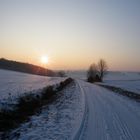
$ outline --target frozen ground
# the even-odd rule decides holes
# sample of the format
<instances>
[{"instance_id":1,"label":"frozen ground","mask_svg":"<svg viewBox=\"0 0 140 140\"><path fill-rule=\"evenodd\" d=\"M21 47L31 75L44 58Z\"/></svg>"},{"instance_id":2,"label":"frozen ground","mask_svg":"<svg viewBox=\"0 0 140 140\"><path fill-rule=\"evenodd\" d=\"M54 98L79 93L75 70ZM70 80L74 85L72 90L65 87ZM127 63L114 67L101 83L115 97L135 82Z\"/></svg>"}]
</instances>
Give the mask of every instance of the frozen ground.
<instances>
[{"instance_id":1,"label":"frozen ground","mask_svg":"<svg viewBox=\"0 0 140 140\"><path fill-rule=\"evenodd\" d=\"M48 85L52 85L58 83L64 79L60 78L53 78L41 76L35 75L27 74L16 72L11 71L3 70L0 69L0 101L1 101L10 97L11 98L15 97L16 96L20 96L25 93L32 91L35 91L47 86Z\"/></svg>"},{"instance_id":2,"label":"frozen ground","mask_svg":"<svg viewBox=\"0 0 140 140\"><path fill-rule=\"evenodd\" d=\"M140 94L140 80L133 80L123 81L119 81L115 80L117 81L104 81L106 82L101 84L106 85L108 85L121 88L125 90Z\"/></svg>"},{"instance_id":3,"label":"frozen ground","mask_svg":"<svg viewBox=\"0 0 140 140\"><path fill-rule=\"evenodd\" d=\"M131 100L123 96L118 95L103 88L96 85L95 85L81 81L77 81L83 90L85 94L86 98L87 108L83 129L79 135L78 139L83 140L94 140L92 139L99 140L140 140L140 119L139 121L140 115L140 103Z\"/></svg>"},{"instance_id":4,"label":"frozen ground","mask_svg":"<svg viewBox=\"0 0 140 140\"><path fill-rule=\"evenodd\" d=\"M140 114L140 103L132 100L120 95L113 93L106 89L96 85L85 82L80 80L76 80L76 85L72 85L68 87L61 93L62 97L57 99L56 102L50 105L46 109L45 107L40 115L32 116L30 122L24 124L19 128L11 132L10 139L15 140L24 140L28 139L35 140L37 139L42 140L94 140L92 139L99 140L140 140L140 120L139 122Z\"/></svg>"},{"instance_id":5,"label":"frozen ground","mask_svg":"<svg viewBox=\"0 0 140 140\"><path fill-rule=\"evenodd\" d=\"M27 123L24 124L19 128L11 132L9 140L43 140L73 140L78 129L81 124L81 119L83 115L85 103L83 95L80 90L79 86L73 83L74 84L69 85L62 93L59 93L60 97L52 104L44 108L41 114L37 115L31 117L31 120Z\"/></svg>"},{"instance_id":6,"label":"frozen ground","mask_svg":"<svg viewBox=\"0 0 140 140\"><path fill-rule=\"evenodd\" d=\"M128 91L134 92L140 94L140 73L128 72L120 72L116 73L112 73L108 74L105 78L104 83L101 83L105 85L110 85L112 86L121 88Z\"/></svg>"},{"instance_id":7,"label":"frozen ground","mask_svg":"<svg viewBox=\"0 0 140 140\"><path fill-rule=\"evenodd\" d=\"M39 140L94 140L92 139L99 140L140 140L140 120L139 122L140 114L140 103L132 100L103 88L99 86L85 82L81 80L75 80L75 84L68 87L62 92L62 96L56 100L53 104L43 108L41 114L36 115L32 116L30 121L22 125L17 129L11 132L10 139L15 140L24 140L29 139L34 140L38 139ZM4 74L7 79L0 82L2 88L7 86L5 84L8 84L9 79L15 79L15 88L17 83L22 86L28 87L25 91L35 90L41 88L47 84L54 83L61 81L63 79L53 79L46 77L10 72L12 74ZM111 73L107 75L104 81L107 84L115 84L115 86L122 86L126 85L127 90L135 90L139 91L139 81L140 77L138 73L127 73L118 72L116 73ZM14 92L13 96L19 94L20 88L18 92ZM12 80L10 85L9 82L7 97L9 90L10 86L13 82ZM22 75L25 80L21 81L21 75ZM80 79L84 79L84 74L82 78L76 78ZM1 73L1 77L5 76ZM32 89L27 85L31 85ZM42 82L44 84L42 87Z\"/></svg>"},{"instance_id":8,"label":"frozen ground","mask_svg":"<svg viewBox=\"0 0 140 140\"><path fill-rule=\"evenodd\" d=\"M110 81L114 80L112 81L127 81L136 80L140 80L140 72L109 72L105 77L104 81L105 80L106 81L110 80Z\"/></svg>"}]
</instances>

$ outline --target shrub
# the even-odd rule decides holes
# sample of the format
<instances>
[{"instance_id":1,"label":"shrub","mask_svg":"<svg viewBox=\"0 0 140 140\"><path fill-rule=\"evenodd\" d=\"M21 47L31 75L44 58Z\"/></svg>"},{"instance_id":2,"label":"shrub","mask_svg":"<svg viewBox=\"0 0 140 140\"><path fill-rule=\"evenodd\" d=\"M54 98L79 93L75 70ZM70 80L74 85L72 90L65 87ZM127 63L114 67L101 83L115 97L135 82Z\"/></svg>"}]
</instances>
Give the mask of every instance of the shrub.
<instances>
[{"instance_id":1,"label":"shrub","mask_svg":"<svg viewBox=\"0 0 140 140\"><path fill-rule=\"evenodd\" d=\"M8 110L4 109L0 110L0 131L2 132L10 130L10 129L18 127L20 124L28 120L30 116L36 113L41 110L41 107L56 100L57 96L57 92L61 91L62 90L69 84L74 80L70 78L69 78L64 81L60 83L60 85L56 88L58 89L54 89L54 86L49 86L43 90L41 94L39 95L30 94L26 94L25 96L19 98L18 104L17 104L15 109L13 110Z\"/></svg>"}]
</instances>

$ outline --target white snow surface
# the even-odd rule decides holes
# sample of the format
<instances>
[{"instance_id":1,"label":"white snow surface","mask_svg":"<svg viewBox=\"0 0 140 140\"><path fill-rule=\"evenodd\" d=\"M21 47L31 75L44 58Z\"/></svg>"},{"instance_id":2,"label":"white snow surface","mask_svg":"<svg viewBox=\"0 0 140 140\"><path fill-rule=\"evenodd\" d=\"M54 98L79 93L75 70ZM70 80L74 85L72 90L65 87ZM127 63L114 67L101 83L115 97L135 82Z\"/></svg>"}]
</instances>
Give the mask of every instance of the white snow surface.
<instances>
[{"instance_id":1,"label":"white snow surface","mask_svg":"<svg viewBox=\"0 0 140 140\"><path fill-rule=\"evenodd\" d=\"M44 109L40 115L31 117L31 121L22 125L21 127L16 130L12 132L11 136L13 136L17 133L20 133L19 138L11 137L12 140L17 140L15 139L24 140L29 139L34 140L38 139L39 140L95 140L140 140L140 120L139 122L140 114L140 103L110 91L106 89L96 85L85 82L80 80L76 80L77 85L79 86L66 88L63 92L63 96L57 100L54 104L51 104L48 108L44 108Z\"/></svg>"},{"instance_id":2,"label":"white snow surface","mask_svg":"<svg viewBox=\"0 0 140 140\"><path fill-rule=\"evenodd\" d=\"M134 92L140 94L140 73L132 72L117 72L115 73L111 73L106 76L104 80L104 83L101 83L99 84L108 85L121 88L128 91Z\"/></svg>"},{"instance_id":3,"label":"white snow surface","mask_svg":"<svg viewBox=\"0 0 140 140\"><path fill-rule=\"evenodd\" d=\"M121 81L122 80L118 81L117 80L115 81L111 80L113 81L109 80L111 81L105 81L105 83L99 83L102 85L109 85L115 87L121 88L125 90L140 94L140 80L130 80L126 81L128 80L124 81L123 80Z\"/></svg>"},{"instance_id":4,"label":"white snow surface","mask_svg":"<svg viewBox=\"0 0 140 140\"><path fill-rule=\"evenodd\" d=\"M48 106L43 108L41 114L36 115L32 116L30 121L22 125L17 129L11 132L11 140L25 140L29 139L34 140L94 140L140 140L140 103L110 91L97 85L91 84L80 80L76 80L76 85L72 85L66 88L61 94L64 94L59 98L54 103ZM15 83L9 80L4 80L3 76L6 71L0 70L2 74L0 74L0 79L2 79L0 82L0 87L7 87L7 97L9 92L9 88L13 89L12 88L12 82L14 91L14 84L16 88L18 82L22 90L18 89L18 91L13 92L13 96L18 95L19 91L23 90L22 87L28 87L27 91L35 90L41 88L43 88L42 84L43 82L45 87L47 85L55 82L63 79L57 78L53 79L53 78L31 75L14 72L9 72L12 73L8 75L9 71L5 76L6 79L15 79ZM115 72L117 73L111 73L106 76L104 80L105 84L112 84L115 86L121 87L125 89L137 92L139 91L139 87L140 73ZM0 94L3 95L1 91L0 88ZM83 78L77 78L82 80ZM9 81L9 86L7 85Z\"/></svg>"},{"instance_id":5,"label":"white snow surface","mask_svg":"<svg viewBox=\"0 0 140 140\"><path fill-rule=\"evenodd\" d=\"M36 75L28 74L17 72L5 70L0 69L0 101L5 100L10 97L10 98L14 98L16 96L21 96L22 94L41 89L49 85L53 85L58 83L63 80L65 79L63 78L53 78L44 76L40 76Z\"/></svg>"},{"instance_id":6,"label":"white snow surface","mask_svg":"<svg viewBox=\"0 0 140 140\"><path fill-rule=\"evenodd\" d=\"M22 125L17 129L12 132L11 131L11 135L10 139L15 140L73 140L81 124L81 119L82 121L85 105L84 97L81 91L81 90L78 85L73 83L74 84L69 85L66 89L59 93L60 97L53 103L44 108L41 114L32 116L30 121ZM21 134L17 137L14 137L18 135L16 134Z\"/></svg>"},{"instance_id":7,"label":"white snow surface","mask_svg":"<svg viewBox=\"0 0 140 140\"><path fill-rule=\"evenodd\" d=\"M116 81L114 80L121 81L126 81L130 80L128 81L133 80L140 80L140 72L107 72L109 73L105 76L104 80L106 81L107 80L111 80Z\"/></svg>"},{"instance_id":8,"label":"white snow surface","mask_svg":"<svg viewBox=\"0 0 140 140\"><path fill-rule=\"evenodd\" d=\"M87 108L86 117L82 133L79 133L79 138L77 139L84 140L135 140L140 140L140 103L132 100L120 95L115 94L112 92L106 89L99 86L81 81L77 81L81 86L81 87L84 91L87 104Z\"/></svg>"}]
</instances>

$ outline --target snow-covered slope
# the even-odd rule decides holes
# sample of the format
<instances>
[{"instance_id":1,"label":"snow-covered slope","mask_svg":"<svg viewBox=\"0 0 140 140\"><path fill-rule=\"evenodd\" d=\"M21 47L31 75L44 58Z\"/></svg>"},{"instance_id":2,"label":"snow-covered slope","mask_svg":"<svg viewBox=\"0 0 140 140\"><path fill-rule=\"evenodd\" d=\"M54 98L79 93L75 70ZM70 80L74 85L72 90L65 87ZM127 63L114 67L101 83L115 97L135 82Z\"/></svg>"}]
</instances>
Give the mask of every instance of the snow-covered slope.
<instances>
[{"instance_id":1,"label":"snow-covered slope","mask_svg":"<svg viewBox=\"0 0 140 140\"><path fill-rule=\"evenodd\" d=\"M131 140L140 140L140 103L131 100L123 96L118 95L103 88L96 85L91 84L81 81L77 82L80 84L84 91L86 97L87 103L87 108L85 123L84 128L83 126L84 131L81 133L79 135L80 140Z\"/></svg>"},{"instance_id":2,"label":"snow-covered slope","mask_svg":"<svg viewBox=\"0 0 140 140\"><path fill-rule=\"evenodd\" d=\"M83 95L78 85L74 83L72 83L66 88L61 92L57 94L60 96L52 103L44 107L41 113L37 115L35 115L31 117L29 122L23 124L17 129L11 132L10 137L9 139L16 140L43 140L73 140L74 137L81 123L82 118L84 110L85 103L83 99L84 99Z\"/></svg>"},{"instance_id":3,"label":"snow-covered slope","mask_svg":"<svg viewBox=\"0 0 140 140\"><path fill-rule=\"evenodd\" d=\"M0 69L0 100L7 99L9 97L17 96L21 96L21 94L36 90L41 89L46 86L58 83L64 79L60 78L53 78L41 76L35 75L27 74L16 72L11 71L3 70Z\"/></svg>"},{"instance_id":4,"label":"snow-covered slope","mask_svg":"<svg viewBox=\"0 0 140 140\"><path fill-rule=\"evenodd\" d=\"M24 124L19 128L11 132L11 139L18 138L22 140L27 139L31 139L48 140L52 139L59 140L107 140L140 140L140 104L139 102L136 102L123 96L117 94L99 86L92 84L79 80L75 80L76 84L68 87L62 92L63 96L57 100L52 104L48 106L43 108L43 110L40 114L32 116L29 122ZM32 90L36 90L41 89L46 86L51 84L55 84L59 82L64 79L58 78L54 78L38 76L20 73L0 70L0 79L2 79L0 82L0 101L8 97L10 91L12 96L16 96L25 92L28 92ZM139 81L138 73L130 75L130 73L126 74L119 73L115 76L113 74L105 78L105 83L114 83L119 86L124 85L123 82L125 83L130 82L130 84L126 86L127 89L132 86L135 90L138 89L139 91L139 82L137 86L136 82ZM134 82L134 84L131 83Z\"/></svg>"},{"instance_id":5,"label":"snow-covered slope","mask_svg":"<svg viewBox=\"0 0 140 140\"><path fill-rule=\"evenodd\" d=\"M80 85L75 87L75 86L67 88L63 91L63 96L47 108L44 108L43 112L39 115L31 117L31 121L24 124L22 126L11 133L11 139L17 138L22 140L27 139L52 140L52 139L59 140L118 140L140 140L140 120L139 122L140 114L140 103L132 100L120 95L118 95L106 89L96 85L84 82L85 81L76 80L77 85Z\"/></svg>"}]
</instances>

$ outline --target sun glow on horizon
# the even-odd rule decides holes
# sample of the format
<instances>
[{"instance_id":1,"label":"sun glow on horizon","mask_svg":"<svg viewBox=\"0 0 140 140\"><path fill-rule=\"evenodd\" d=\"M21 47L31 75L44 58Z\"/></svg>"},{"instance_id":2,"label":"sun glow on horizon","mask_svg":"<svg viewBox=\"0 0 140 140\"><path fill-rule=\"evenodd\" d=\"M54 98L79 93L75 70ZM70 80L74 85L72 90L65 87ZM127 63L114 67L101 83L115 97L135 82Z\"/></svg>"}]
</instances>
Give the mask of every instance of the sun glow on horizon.
<instances>
[{"instance_id":1,"label":"sun glow on horizon","mask_svg":"<svg viewBox=\"0 0 140 140\"><path fill-rule=\"evenodd\" d=\"M83 1L69 0L61 0L61 2L57 0L44 0L40 1L30 0L0 0L0 18L3 20L0 24L0 58L2 57L11 60L28 63L49 69L58 70L87 70L91 64L98 61L100 58L104 58L107 62L110 70L119 71L140 71L140 27L139 29L140 21L140 0L128 0L127 2L120 0L110 2L107 0L91 0Z\"/></svg>"},{"instance_id":2,"label":"sun glow on horizon","mask_svg":"<svg viewBox=\"0 0 140 140\"><path fill-rule=\"evenodd\" d=\"M41 57L41 63L46 64L50 63L49 62L49 59L47 55L45 55Z\"/></svg>"}]
</instances>

